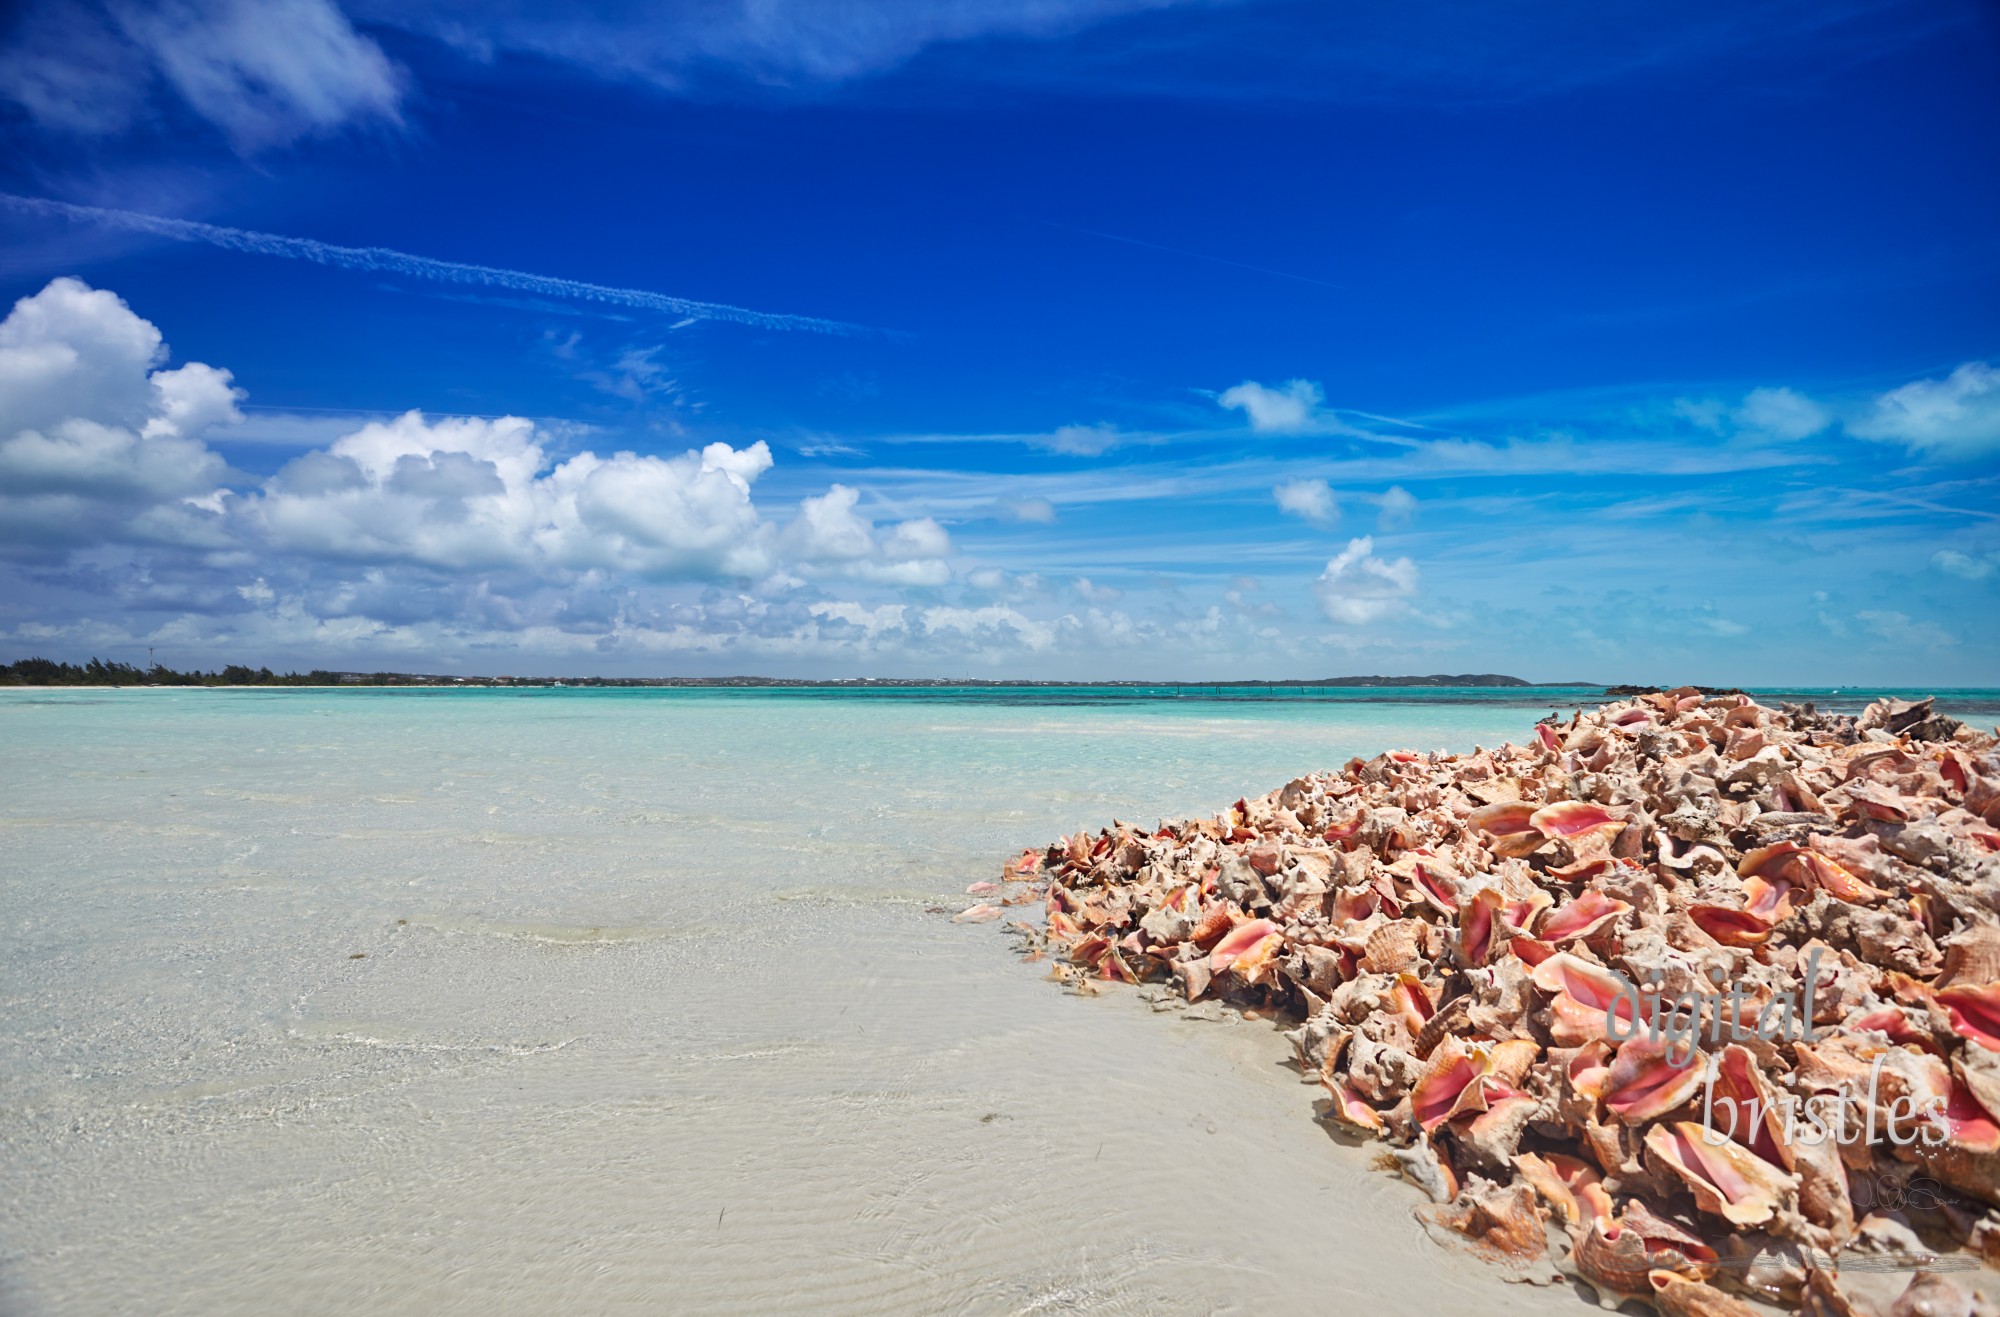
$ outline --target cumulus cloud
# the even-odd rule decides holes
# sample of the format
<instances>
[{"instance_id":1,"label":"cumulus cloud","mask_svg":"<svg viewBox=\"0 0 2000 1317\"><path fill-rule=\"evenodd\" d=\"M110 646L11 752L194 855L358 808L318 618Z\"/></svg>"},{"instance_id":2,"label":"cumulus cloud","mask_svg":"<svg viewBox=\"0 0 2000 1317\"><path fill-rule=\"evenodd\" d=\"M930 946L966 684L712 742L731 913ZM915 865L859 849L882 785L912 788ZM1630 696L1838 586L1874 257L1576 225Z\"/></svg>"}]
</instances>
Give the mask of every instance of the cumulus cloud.
<instances>
[{"instance_id":1,"label":"cumulus cloud","mask_svg":"<svg viewBox=\"0 0 2000 1317\"><path fill-rule=\"evenodd\" d=\"M605 569L658 578L751 577L772 570L771 532L750 499L752 482L772 465L768 448L760 442L740 451L720 443L675 457L582 453L551 469L532 423L520 418L427 420L415 411L389 421L371 423L322 451L308 453L279 471L249 509L273 547L311 557L415 565L446 571L511 569L539 574Z\"/></svg>"},{"instance_id":2,"label":"cumulus cloud","mask_svg":"<svg viewBox=\"0 0 2000 1317\"><path fill-rule=\"evenodd\" d=\"M1336 498L1327 481L1315 478L1286 481L1274 487L1273 496L1281 512L1298 517L1317 526L1329 526L1339 519L1340 512Z\"/></svg>"},{"instance_id":3,"label":"cumulus cloud","mask_svg":"<svg viewBox=\"0 0 2000 1317\"><path fill-rule=\"evenodd\" d=\"M814 582L935 590L950 583L951 535L935 518L907 517L877 525L862 508L860 491L840 484L802 500L788 522L767 517L753 495L774 461L767 443L713 444L677 454L552 452L555 437L523 418L428 418L420 413L349 421L347 432L259 479L229 469L203 437L240 419L238 390L228 372L199 362L169 367L160 332L112 294L63 278L18 304L0 326L0 540L87 590L135 610L184 610L183 618L257 615L263 634L334 651L365 644L380 652L468 634L561 650L570 636L643 635L668 650L700 650L703 635L734 635L746 645L839 644L898 632L901 602L833 600L831 611L813 614ZM972 626L1048 644L1054 634L975 614L941 621L949 648ZM698 604L667 601L667 588L725 590Z\"/></svg>"},{"instance_id":4,"label":"cumulus cloud","mask_svg":"<svg viewBox=\"0 0 2000 1317\"><path fill-rule=\"evenodd\" d=\"M1044 651L1053 647L1057 638L1057 624L1033 620L1013 608L1001 605L990 605L979 608L941 606L925 609L920 616L925 632L935 635L955 635L985 646L1021 647L1031 651Z\"/></svg>"},{"instance_id":5,"label":"cumulus cloud","mask_svg":"<svg viewBox=\"0 0 2000 1317\"><path fill-rule=\"evenodd\" d=\"M229 374L195 362L173 370L158 369L168 353L159 331L113 294L64 277L17 303L0 326L0 538L44 546L96 541L217 544L216 490L227 474L226 465L199 440L203 430L239 418Z\"/></svg>"},{"instance_id":6,"label":"cumulus cloud","mask_svg":"<svg viewBox=\"0 0 2000 1317\"><path fill-rule=\"evenodd\" d=\"M1322 420L1319 409L1325 398L1320 384L1302 379L1294 379L1275 389L1247 380L1222 392L1217 400L1223 408L1244 411L1253 432L1279 434L1302 434L1319 427Z\"/></svg>"},{"instance_id":7,"label":"cumulus cloud","mask_svg":"<svg viewBox=\"0 0 2000 1317\"><path fill-rule=\"evenodd\" d=\"M798 514L784 532L782 543L787 554L809 576L843 576L890 585L939 586L950 580L950 568L944 560L952 550L947 531L931 518L902 521L878 537L873 521L858 513L859 491L836 482L826 494L802 500Z\"/></svg>"},{"instance_id":8,"label":"cumulus cloud","mask_svg":"<svg viewBox=\"0 0 2000 1317\"><path fill-rule=\"evenodd\" d=\"M965 581L974 590L1018 602L1038 597L1044 593L1044 581L1039 573L1011 573L997 567L988 566L975 569L966 574Z\"/></svg>"},{"instance_id":9,"label":"cumulus cloud","mask_svg":"<svg viewBox=\"0 0 2000 1317\"><path fill-rule=\"evenodd\" d=\"M1123 597L1123 592L1113 587L1097 585L1087 577L1079 576L1072 582L1072 588L1079 597L1089 602L1098 603L1115 602Z\"/></svg>"},{"instance_id":10,"label":"cumulus cloud","mask_svg":"<svg viewBox=\"0 0 2000 1317\"><path fill-rule=\"evenodd\" d=\"M1848 423L1848 430L1861 438L1902 444L1915 451L1949 459L1971 459L2000 452L2000 370L1985 362L1967 362L1944 379L1916 380L1878 396L1864 414Z\"/></svg>"},{"instance_id":11,"label":"cumulus cloud","mask_svg":"<svg viewBox=\"0 0 2000 1317\"><path fill-rule=\"evenodd\" d=\"M840 623L858 630L869 639L886 632L901 632L906 630L905 618L906 606L898 604L885 604L871 608L852 601L826 601L812 604L809 609L810 615L826 621Z\"/></svg>"},{"instance_id":12,"label":"cumulus cloud","mask_svg":"<svg viewBox=\"0 0 2000 1317\"><path fill-rule=\"evenodd\" d=\"M1392 486L1378 498L1378 524L1386 530L1406 523L1414 517L1418 506L1418 500L1401 486Z\"/></svg>"},{"instance_id":13,"label":"cumulus cloud","mask_svg":"<svg viewBox=\"0 0 2000 1317\"><path fill-rule=\"evenodd\" d=\"M1359 627L1405 611L1417 587L1418 569L1409 557L1387 560L1374 555L1372 537L1353 538L1341 554L1330 560L1313 587L1324 614L1333 621Z\"/></svg>"},{"instance_id":14,"label":"cumulus cloud","mask_svg":"<svg viewBox=\"0 0 2000 1317\"><path fill-rule=\"evenodd\" d=\"M105 0L97 4L63 0L36 0L25 8L0 59L0 92L45 127L82 135L121 133L143 118L156 87L220 131L241 151L258 151L362 122L397 123L403 91L403 76L374 41L358 32L332 0Z\"/></svg>"}]
</instances>

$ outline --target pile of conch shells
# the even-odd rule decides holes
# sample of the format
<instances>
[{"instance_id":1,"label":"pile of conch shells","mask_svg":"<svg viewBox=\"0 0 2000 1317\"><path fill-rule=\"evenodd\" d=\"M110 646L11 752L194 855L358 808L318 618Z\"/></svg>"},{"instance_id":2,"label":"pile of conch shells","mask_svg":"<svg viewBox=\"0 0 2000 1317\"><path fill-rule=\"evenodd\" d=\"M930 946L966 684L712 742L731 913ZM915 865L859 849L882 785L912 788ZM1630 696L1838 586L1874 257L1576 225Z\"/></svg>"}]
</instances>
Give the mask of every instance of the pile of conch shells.
<instances>
[{"instance_id":1,"label":"pile of conch shells","mask_svg":"<svg viewBox=\"0 0 2000 1317\"><path fill-rule=\"evenodd\" d=\"M1394 752L1301 779L1213 818L1079 834L1014 859L962 919L998 918L1004 906L1045 900L1044 926L1014 925L1070 984L1152 983L1161 998L1217 999L1298 1022L1288 1035L1305 1078L1324 1086L1323 1118L1348 1134L1387 1141L1398 1168L1433 1199L1420 1213L1525 1279L1580 1278L1608 1304L1639 1299L1668 1314L1753 1312L1740 1295L1817 1314L1878 1312L1843 1273L1899 1268L1917 1277L1888 1312L1987 1311L1942 1271L2000 1262L2000 742L1916 703L1879 701L1858 718L1683 689L1657 692L1536 725L1529 744L1463 754Z\"/></svg>"}]
</instances>

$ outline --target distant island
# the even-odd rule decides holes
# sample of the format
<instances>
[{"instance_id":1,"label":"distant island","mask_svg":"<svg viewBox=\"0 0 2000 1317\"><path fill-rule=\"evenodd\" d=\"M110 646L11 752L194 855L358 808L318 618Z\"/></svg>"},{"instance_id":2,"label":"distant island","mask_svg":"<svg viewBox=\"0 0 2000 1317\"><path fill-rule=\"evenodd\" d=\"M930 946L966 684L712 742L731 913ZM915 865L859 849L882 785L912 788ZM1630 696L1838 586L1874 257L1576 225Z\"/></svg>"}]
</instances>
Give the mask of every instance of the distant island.
<instances>
[{"instance_id":1,"label":"distant island","mask_svg":"<svg viewBox=\"0 0 2000 1317\"><path fill-rule=\"evenodd\" d=\"M1258 690L1329 688L1479 687L1486 688L1600 688L1599 682L1533 682L1502 674L1377 675L1269 680L1175 681L1081 681L966 678L877 678L809 679L748 676L702 677L474 676L318 669L279 674L266 667L227 665L213 671L177 671L158 664L147 668L93 658L82 666L35 657L0 666L0 686L152 686L185 687L269 686L537 687L856 688L1032 688Z\"/></svg>"}]
</instances>

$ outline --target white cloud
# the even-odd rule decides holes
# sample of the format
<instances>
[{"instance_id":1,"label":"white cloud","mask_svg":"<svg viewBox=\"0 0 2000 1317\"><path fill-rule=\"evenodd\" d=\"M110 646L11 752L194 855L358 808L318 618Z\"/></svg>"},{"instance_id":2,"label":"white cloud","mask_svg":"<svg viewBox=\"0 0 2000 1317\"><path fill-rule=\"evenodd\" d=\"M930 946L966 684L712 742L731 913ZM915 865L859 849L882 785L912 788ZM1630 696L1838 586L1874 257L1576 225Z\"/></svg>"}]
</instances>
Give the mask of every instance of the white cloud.
<instances>
[{"instance_id":1,"label":"white cloud","mask_svg":"<svg viewBox=\"0 0 2000 1317\"><path fill-rule=\"evenodd\" d=\"M974 590L1018 602L1035 598L1044 594L1044 582L1039 573L1011 573L996 567L989 566L972 570L965 576L966 584Z\"/></svg>"},{"instance_id":2,"label":"white cloud","mask_svg":"<svg viewBox=\"0 0 2000 1317\"><path fill-rule=\"evenodd\" d=\"M940 606L924 610L920 616L925 630L932 635L957 635L987 646L1019 646L1035 652L1050 649L1056 642L1056 625L1032 620L1011 607L990 605L978 608Z\"/></svg>"},{"instance_id":3,"label":"white cloud","mask_svg":"<svg viewBox=\"0 0 2000 1317\"><path fill-rule=\"evenodd\" d=\"M753 654L821 644L818 625L836 629L824 643L839 651L859 629L873 638L898 633L901 602L831 600L832 610L813 615L817 582L854 581L887 592L948 587L953 546L947 528L927 515L878 525L861 510L859 491L841 484L802 500L786 525L764 517L753 493L774 462L767 444L715 444L674 455L579 451L558 462L549 450L577 434L545 431L524 418L348 418L346 432L259 480L231 471L202 436L242 418L229 372L195 362L167 369L160 332L110 293L58 279L0 321L0 530L14 557L66 555L78 586L148 610L181 609L193 636L207 618L256 614L285 644L411 653L461 634L570 653L568 636L621 637L669 652L709 652L737 644ZM978 609L938 617L954 648L981 627L1006 645L1052 645L1051 626ZM687 586L740 582L739 591L687 602ZM1033 593L1038 581L1010 578L1008 593Z\"/></svg>"},{"instance_id":4,"label":"white cloud","mask_svg":"<svg viewBox=\"0 0 2000 1317\"><path fill-rule=\"evenodd\" d=\"M1098 603L1114 602L1123 597L1123 592L1113 587L1096 585L1087 577L1079 576L1072 582L1072 588L1079 597L1089 602Z\"/></svg>"},{"instance_id":5,"label":"white cloud","mask_svg":"<svg viewBox=\"0 0 2000 1317\"><path fill-rule=\"evenodd\" d=\"M157 413L147 421L142 434L149 439L164 436L193 438L220 424L237 424L244 419L236 404L247 395L232 384L232 373L193 361L177 369L156 371L150 378L157 395Z\"/></svg>"},{"instance_id":6,"label":"white cloud","mask_svg":"<svg viewBox=\"0 0 2000 1317\"><path fill-rule=\"evenodd\" d=\"M1855 615L1867 631L1883 639L1906 644L1916 644L1936 648L1954 646L1959 643L1958 637L1934 622L1913 620L1910 616L1900 611L1878 610L1862 610Z\"/></svg>"},{"instance_id":7,"label":"white cloud","mask_svg":"<svg viewBox=\"0 0 2000 1317\"><path fill-rule=\"evenodd\" d=\"M1969 555L1960 551L1947 549L1936 552L1930 560L1934 568L1945 573L1970 581L1982 581L2000 572L2000 553L1990 553L1978 556Z\"/></svg>"},{"instance_id":8,"label":"white cloud","mask_svg":"<svg viewBox=\"0 0 2000 1317\"><path fill-rule=\"evenodd\" d=\"M990 36L1052 37L1082 29L1110 17L1188 2L1184 0L956 0L941 4L853 5L814 0L727 0L614 7L594 13L589 5L566 8L558 15L467 0L354 0L356 12L373 19L423 32L460 46L483 60L497 49L520 51L583 66L601 74L643 80L679 90L704 69L725 69L766 87L838 83L893 68L929 46Z\"/></svg>"},{"instance_id":9,"label":"white cloud","mask_svg":"<svg viewBox=\"0 0 2000 1317\"><path fill-rule=\"evenodd\" d=\"M2000 451L2000 370L1986 362L1967 362L1943 380L1917 380L1876 397L1868 413L1848 423L1849 432L1865 439L1902 443L1913 450L1949 459L1979 458Z\"/></svg>"},{"instance_id":10,"label":"white cloud","mask_svg":"<svg viewBox=\"0 0 2000 1317\"><path fill-rule=\"evenodd\" d=\"M948 533L933 519L926 517L897 523L882 541L882 550L885 557L897 561L943 558L952 551Z\"/></svg>"},{"instance_id":11,"label":"white cloud","mask_svg":"<svg viewBox=\"0 0 2000 1317\"><path fill-rule=\"evenodd\" d=\"M1417 586L1418 568L1407 556L1390 561L1374 556L1372 536L1352 539L1342 553L1330 561L1314 585L1314 591L1326 616L1333 621L1359 627L1404 611Z\"/></svg>"},{"instance_id":12,"label":"white cloud","mask_svg":"<svg viewBox=\"0 0 2000 1317\"><path fill-rule=\"evenodd\" d=\"M154 413L160 398L149 372L165 359L166 351L159 329L135 314L112 292L92 289L78 279L56 278L40 292L18 300L0 327L0 433L47 427L70 418L85 418L102 424L138 428Z\"/></svg>"},{"instance_id":13,"label":"white cloud","mask_svg":"<svg viewBox=\"0 0 2000 1317\"><path fill-rule=\"evenodd\" d=\"M1378 498L1378 524L1386 530L1406 523L1414 517L1418 506L1418 500L1401 486L1392 486Z\"/></svg>"},{"instance_id":14,"label":"white cloud","mask_svg":"<svg viewBox=\"0 0 2000 1317\"><path fill-rule=\"evenodd\" d=\"M251 512L272 546L308 557L419 565L446 571L513 569L544 576L603 568L659 578L759 577L774 568L771 531L751 501L751 485L773 462L761 441L739 451L721 443L670 458L619 452L605 459L586 451L551 469L532 423L518 417L427 420L415 411L386 422L377 422L288 464L267 485Z\"/></svg>"},{"instance_id":15,"label":"white cloud","mask_svg":"<svg viewBox=\"0 0 2000 1317\"><path fill-rule=\"evenodd\" d=\"M0 61L0 91L45 126L86 136L121 132L143 117L154 81L170 88L182 104L220 130L242 151L258 151L361 122L398 123L403 77L374 41L359 33L332 0L116 0L99 13L63 0L43 0L28 7Z\"/></svg>"},{"instance_id":16,"label":"white cloud","mask_svg":"<svg viewBox=\"0 0 2000 1317\"><path fill-rule=\"evenodd\" d=\"M1319 384L1303 379L1292 379L1276 390L1248 380L1222 392L1216 401L1226 409L1242 410L1247 416L1252 430L1257 433L1302 434L1319 427L1321 420L1318 410L1325 397Z\"/></svg>"},{"instance_id":17,"label":"white cloud","mask_svg":"<svg viewBox=\"0 0 2000 1317\"><path fill-rule=\"evenodd\" d=\"M1325 479L1297 479L1276 485L1272 492L1278 506L1283 513L1299 517L1317 526L1329 526L1339 519L1340 511L1334 494Z\"/></svg>"},{"instance_id":18,"label":"white cloud","mask_svg":"<svg viewBox=\"0 0 2000 1317\"><path fill-rule=\"evenodd\" d=\"M1784 387L1761 387L1751 391L1736 412L1736 419L1740 427L1782 440L1799 440L1820 432L1833 422L1832 413L1810 398Z\"/></svg>"},{"instance_id":19,"label":"white cloud","mask_svg":"<svg viewBox=\"0 0 2000 1317\"><path fill-rule=\"evenodd\" d=\"M0 326L0 538L45 546L102 540L215 545L218 518L188 501L210 500L226 473L225 464L199 441L204 428L237 418L228 374L195 362L174 370L155 370L167 353L158 330L112 294L64 277L18 302Z\"/></svg>"},{"instance_id":20,"label":"white cloud","mask_svg":"<svg viewBox=\"0 0 2000 1317\"><path fill-rule=\"evenodd\" d=\"M897 523L878 539L873 521L857 513L859 491L836 482L826 494L802 500L799 513L783 534L781 545L787 557L807 576L837 575L889 585L938 586L950 581L950 569L944 559L952 552L948 534L935 520L924 518Z\"/></svg>"},{"instance_id":21,"label":"white cloud","mask_svg":"<svg viewBox=\"0 0 2000 1317\"><path fill-rule=\"evenodd\" d=\"M1030 497L1010 500L1002 500L995 504L995 512L1002 519L1028 524L1049 525L1057 521L1057 513L1053 504L1046 498Z\"/></svg>"},{"instance_id":22,"label":"white cloud","mask_svg":"<svg viewBox=\"0 0 2000 1317\"><path fill-rule=\"evenodd\" d=\"M905 616L906 606L898 604L886 604L870 608L858 603L847 601L829 601L812 604L808 610L813 617L844 623L862 630L869 639L886 632L901 632L906 630Z\"/></svg>"},{"instance_id":23,"label":"white cloud","mask_svg":"<svg viewBox=\"0 0 2000 1317\"><path fill-rule=\"evenodd\" d=\"M1065 455L1084 456L1096 456L1115 448L1129 439L1115 426L1105 422L1089 426L1069 425L1060 427L1048 436L1034 436L1028 441L1034 446Z\"/></svg>"}]
</instances>

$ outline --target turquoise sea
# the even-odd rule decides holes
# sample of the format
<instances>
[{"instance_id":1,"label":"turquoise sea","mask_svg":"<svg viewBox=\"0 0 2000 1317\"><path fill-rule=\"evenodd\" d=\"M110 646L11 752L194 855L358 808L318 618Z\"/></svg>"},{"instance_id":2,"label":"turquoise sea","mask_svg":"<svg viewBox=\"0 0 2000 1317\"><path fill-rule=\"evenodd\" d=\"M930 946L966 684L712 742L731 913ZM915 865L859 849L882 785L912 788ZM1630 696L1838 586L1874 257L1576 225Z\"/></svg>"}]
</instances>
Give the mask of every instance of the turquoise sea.
<instances>
[{"instance_id":1,"label":"turquoise sea","mask_svg":"<svg viewBox=\"0 0 2000 1317\"><path fill-rule=\"evenodd\" d=\"M1545 712L1596 700L1596 689L1223 691L1031 687L892 690L297 689L0 691L0 1177L0 1312L1028 1312L1583 1311L1570 1293L1516 1287L1432 1242L1410 1214L1416 1195L1326 1133L1270 1024L1154 1010L1132 993L1069 997L1015 956L1000 929L945 919L1009 855L1085 825L1205 812L1360 753L1519 741ZM1946 710L1991 723L2000 692L1941 692ZM1783 692L1851 708L1874 692Z\"/></svg>"}]
</instances>

